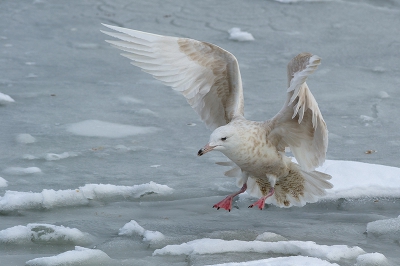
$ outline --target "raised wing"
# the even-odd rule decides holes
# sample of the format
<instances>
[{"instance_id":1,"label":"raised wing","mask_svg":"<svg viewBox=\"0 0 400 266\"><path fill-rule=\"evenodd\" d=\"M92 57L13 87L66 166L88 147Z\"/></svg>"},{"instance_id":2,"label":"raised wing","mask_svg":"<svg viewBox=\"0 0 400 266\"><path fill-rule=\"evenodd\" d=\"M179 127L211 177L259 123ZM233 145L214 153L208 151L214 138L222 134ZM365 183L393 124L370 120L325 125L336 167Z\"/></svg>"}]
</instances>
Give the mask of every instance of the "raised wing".
<instances>
[{"instance_id":1,"label":"raised wing","mask_svg":"<svg viewBox=\"0 0 400 266\"><path fill-rule=\"evenodd\" d=\"M310 171L324 163L328 144L328 133L326 125L315 99L311 93L305 81L309 75L315 71L321 60L318 56L307 53L301 53L291 60L288 65L288 77L289 87L287 91L287 99L282 108L274 118L268 123L272 130L267 138L271 141L282 151L287 147L289 147L303 170Z\"/></svg>"},{"instance_id":2,"label":"raised wing","mask_svg":"<svg viewBox=\"0 0 400 266\"><path fill-rule=\"evenodd\" d=\"M228 123L236 116L243 116L243 98L242 83L238 63L235 57L230 53L215 45L190 39L162 36L124 28L102 24L105 26L118 32L102 32L110 36L120 39L120 41L107 41L117 48L127 52L122 55L132 60L132 64L140 68L165 84L182 93L190 105L199 115L208 128L212 130Z\"/></svg>"}]
</instances>

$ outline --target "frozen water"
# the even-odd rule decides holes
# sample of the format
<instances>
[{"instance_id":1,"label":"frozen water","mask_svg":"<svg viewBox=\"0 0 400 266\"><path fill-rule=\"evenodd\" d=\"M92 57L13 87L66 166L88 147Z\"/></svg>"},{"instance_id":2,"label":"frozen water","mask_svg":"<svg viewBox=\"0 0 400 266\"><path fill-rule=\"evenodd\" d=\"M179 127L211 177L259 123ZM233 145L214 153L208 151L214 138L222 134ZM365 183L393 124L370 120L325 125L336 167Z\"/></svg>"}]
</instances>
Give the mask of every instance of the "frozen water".
<instances>
[{"instance_id":1,"label":"frozen water","mask_svg":"<svg viewBox=\"0 0 400 266\"><path fill-rule=\"evenodd\" d=\"M251 33L242 31L241 30L240 28L232 28L228 31L230 35L229 38L229 39L237 41L254 41L254 38Z\"/></svg>"},{"instance_id":2,"label":"frozen water","mask_svg":"<svg viewBox=\"0 0 400 266\"><path fill-rule=\"evenodd\" d=\"M14 228L22 234L29 224L47 224L45 232L50 233L53 226L75 229L90 236L90 243L48 242L40 241L18 244L0 242L0 261L12 265L65 265L82 263L88 265L190 265L197 266L234 263L270 265L385 265L400 265L398 248L399 236L395 230L400 208L399 176L400 122L399 59L400 43L400 2L375 0L321 1L296 0L282 1L253 0L190 1L178 0L130 1L126 0L19 1L2 0L0 13L0 91L16 101L9 104L0 104L0 174L8 186L0 188L0 231ZM234 54L238 59L244 87L246 118L254 120L264 120L272 117L281 107L285 98L287 62L298 53L307 51L322 57L322 65L310 78L308 84L318 103L330 133L328 160L320 169L331 174L334 187L325 198L303 207L283 209L269 205L263 212L246 208L255 200L246 195L234 202L234 208L230 213L215 210L211 206L236 189L234 179L223 176L225 168L214 164L225 159L221 154L214 153L198 158L196 152L207 143L210 133L182 97L131 65L104 41L101 22L165 35L193 38L216 44ZM300 241L302 254L309 254L315 246L319 254L333 254L336 246L361 249L367 253L336 261L323 258L248 251L183 255L151 255L156 250L209 238L215 241L234 241L243 246L276 244L272 235L264 232L272 232L286 239L284 243L295 249L294 241ZM166 237L161 241L150 244L140 236L118 235L119 230L133 219L145 230L159 232ZM255 41L241 42L229 40L227 31L235 26L253 34ZM19 141L15 138L22 133L31 135L37 141ZM26 169L41 169L39 173L25 174Z\"/></svg>"}]
</instances>

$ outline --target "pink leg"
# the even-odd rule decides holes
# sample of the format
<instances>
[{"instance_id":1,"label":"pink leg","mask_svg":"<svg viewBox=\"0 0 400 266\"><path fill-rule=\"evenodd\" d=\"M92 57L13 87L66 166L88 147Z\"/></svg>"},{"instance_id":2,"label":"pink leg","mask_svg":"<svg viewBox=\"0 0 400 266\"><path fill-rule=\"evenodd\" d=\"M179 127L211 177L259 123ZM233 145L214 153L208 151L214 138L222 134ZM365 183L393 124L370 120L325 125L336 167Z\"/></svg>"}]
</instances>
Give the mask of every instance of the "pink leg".
<instances>
[{"instance_id":1,"label":"pink leg","mask_svg":"<svg viewBox=\"0 0 400 266\"><path fill-rule=\"evenodd\" d=\"M274 188L271 188L266 196L261 197L258 201L248 207L249 208L253 208L254 206L258 206L261 211L263 209L265 205L265 201L266 199L274 194Z\"/></svg>"},{"instance_id":2,"label":"pink leg","mask_svg":"<svg viewBox=\"0 0 400 266\"><path fill-rule=\"evenodd\" d=\"M218 211L221 207L222 208L229 211L230 213L232 206L232 201L234 197L246 191L247 187L247 186L246 182L239 191L230 195L229 195L223 200L217 203L213 206L213 208L217 208Z\"/></svg>"}]
</instances>

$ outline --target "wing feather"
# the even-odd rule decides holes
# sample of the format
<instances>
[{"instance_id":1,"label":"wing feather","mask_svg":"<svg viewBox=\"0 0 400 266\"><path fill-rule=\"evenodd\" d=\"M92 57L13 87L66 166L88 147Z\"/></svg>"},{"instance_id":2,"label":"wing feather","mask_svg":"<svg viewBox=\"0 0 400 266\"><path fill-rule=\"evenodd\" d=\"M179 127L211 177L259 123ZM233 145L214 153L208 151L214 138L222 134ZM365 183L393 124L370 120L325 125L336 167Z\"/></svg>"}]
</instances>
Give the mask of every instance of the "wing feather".
<instances>
[{"instance_id":1,"label":"wing feather","mask_svg":"<svg viewBox=\"0 0 400 266\"><path fill-rule=\"evenodd\" d=\"M315 99L305 82L308 76L315 71L320 62L320 57L306 53L302 53L291 60L288 65L288 83L287 98L283 107L274 118L267 123L271 129L268 139L282 151L287 147L289 147L303 170L307 171L311 171L322 164L325 160L328 143L328 133L326 125Z\"/></svg>"},{"instance_id":2,"label":"wing feather","mask_svg":"<svg viewBox=\"0 0 400 266\"><path fill-rule=\"evenodd\" d=\"M105 26L117 32L101 32L120 40L106 41L113 46L125 52L122 55L132 60L132 64L140 68L165 84L182 93L192 107L199 115L208 128L213 129L228 123L236 116L243 116L243 98L242 83L238 63L235 57L230 53L215 45L190 39L164 36L103 24Z\"/></svg>"}]
</instances>

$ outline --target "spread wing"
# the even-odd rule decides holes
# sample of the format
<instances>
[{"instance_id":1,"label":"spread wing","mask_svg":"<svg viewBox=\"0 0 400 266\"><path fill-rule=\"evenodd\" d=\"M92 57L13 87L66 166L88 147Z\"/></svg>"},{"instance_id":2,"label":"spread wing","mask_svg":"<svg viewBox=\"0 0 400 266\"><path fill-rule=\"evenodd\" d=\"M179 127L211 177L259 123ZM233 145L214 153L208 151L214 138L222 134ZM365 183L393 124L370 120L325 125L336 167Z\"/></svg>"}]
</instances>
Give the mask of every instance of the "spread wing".
<instances>
[{"instance_id":1,"label":"spread wing","mask_svg":"<svg viewBox=\"0 0 400 266\"><path fill-rule=\"evenodd\" d=\"M303 170L310 171L323 164L326 154L328 142L328 133L326 125L315 99L311 93L305 81L310 74L314 72L320 63L320 57L307 53L301 53L291 60L288 65L288 77L289 87L287 91L287 99L282 108L274 118L268 123L271 129L268 139L277 146L279 150L283 151L285 147L289 147Z\"/></svg>"},{"instance_id":2,"label":"spread wing","mask_svg":"<svg viewBox=\"0 0 400 266\"><path fill-rule=\"evenodd\" d=\"M242 83L237 60L232 54L215 45L190 39L162 36L114 26L102 24L116 32L102 32L120 40L118 41L107 41L117 48L127 52L122 55L132 60L132 64L140 68L165 84L182 93L190 105L199 115L208 128L212 130L228 123L236 116L243 116L243 98Z\"/></svg>"}]
</instances>

